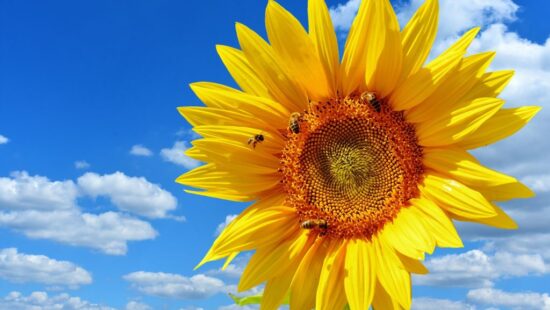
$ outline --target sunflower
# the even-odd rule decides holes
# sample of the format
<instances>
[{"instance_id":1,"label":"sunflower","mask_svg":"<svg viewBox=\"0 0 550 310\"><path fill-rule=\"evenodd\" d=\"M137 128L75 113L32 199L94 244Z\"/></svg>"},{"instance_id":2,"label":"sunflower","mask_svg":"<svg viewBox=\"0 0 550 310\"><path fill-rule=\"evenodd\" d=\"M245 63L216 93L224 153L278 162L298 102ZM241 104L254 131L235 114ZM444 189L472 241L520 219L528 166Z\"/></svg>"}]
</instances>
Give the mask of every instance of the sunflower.
<instances>
[{"instance_id":1,"label":"sunflower","mask_svg":"<svg viewBox=\"0 0 550 310\"><path fill-rule=\"evenodd\" d=\"M518 131L539 111L538 107L501 108L505 102L497 97L512 77L513 71L485 72L496 53L489 52L465 56L467 48L478 33L479 27L468 31L448 49L424 66L436 34L438 19L438 0L426 0L402 31L389 0L363 0L349 33L340 59L337 38L324 0L308 0L309 32L287 11L273 0L268 2L266 12L266 27L269 43L243 24L235 25L240 49L224 46L216 46L221 59L241 90L206 82L195 83L190 86L206 107L180 107L179 111L201 137L185 154L206 164L182 175L177 182L196 189L187 192L234 201L255 201L223 231L199 265L224 258L226 267L241 251L256 250L240 278L239 291L246 290L266 282L261 309L276 309L288 296L291 309L343 309L347 304L352 309L408 309L411 305L411 273L427 273L421 262L436 247L463 247L452 220L475 222L512 230L517 225L494 203L511 199L533 197L533 192L514 178L482 166L468 151L500 140Z\"/></svg>"}]
</instances>

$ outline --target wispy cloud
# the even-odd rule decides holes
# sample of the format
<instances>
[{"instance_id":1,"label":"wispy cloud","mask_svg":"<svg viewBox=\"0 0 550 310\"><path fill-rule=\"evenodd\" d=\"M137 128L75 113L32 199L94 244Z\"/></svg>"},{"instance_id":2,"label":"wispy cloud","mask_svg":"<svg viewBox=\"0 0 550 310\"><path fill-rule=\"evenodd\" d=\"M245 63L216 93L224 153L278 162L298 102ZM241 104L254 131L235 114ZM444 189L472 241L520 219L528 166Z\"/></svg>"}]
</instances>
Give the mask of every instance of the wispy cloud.
<instances>
[{"instance_id":1,"label":"wispy cloud","mask_svg":"<svg viewBox=\"0 0 550 310\"><path fill-rule=\"evenodd\" d=\"M467 287L489 287L494 285L494 281L502 278L517 277L529 275L541 275L550 271L543 259L540 255L518 255L506 252L498 252L493 255L488 255L479 250L472 250L465 253L448 255L432 258L425 263L430 271L427 275L416 276L414 279L416 284L421 285Z\"/></svg>"},{"instance_id":2,"label":"wispy cloud","mask_svg":"<svg viewBox=\"0 0 550 310\"><path fill-rule=\"evenodd\" d=\"M238 215L236 214L229 214L231 215L227 215L224 222L220 223L217 227L215 234L216 236L220 234Z\"/></svg>"},{"instance_id":3,"label":"wispy cloud","mask_svg":"<svg viewBox=\"0 0 550 310\"><path fill-rule=\"evenodd\" d=\"M133 145L130 151L130 154L133 155L138 156L149 157L153 155L153 153L151 150L144 146L140 144L136 144L138 145Z\"/></svg>"},{"instance_id":4,"label":"wispy cloud","mask_svg":"<svg viewBox=\"0 0 550 310\"><path fill-rule=\"evenodd\" d=\"M193 159L183 153L190 147L185 141L176 141L171 148L163 148L160 153L164 160L179 165L188 169L192 169L200 165L200 162L194 159Z\"/></svg>"},{"instance_id":5,"label":"wispy cloud","mask_svg":"<svg viewBox=\"0 0 550 310\"><path fill-rule=\"evenodd\" d=\"M219 293L235 290L233 287L228 287L222 280L201 274L198 274L191 277L187 277L177 274L158 272L153 272L137 271L123 276L123 279L131 283L133 288L145 294L153 296L183 299L204 299Z\"/></svg>"},{"instance_id":6,"label":"wispy cloud","mask_svg":"<svg viewBox=\"0 0 550 310\"><path fill-rule=\"evenodd\" d=\"M120 172L116 172L112 174L101 175L94 173L87 173L78 178L77 182L80 192L85 195L92 197L104 196L110 198L113 204L121 210L150 218L163 218L167 217L167 212L175 209L177 205L177 200L173 195L156 184L151 183L143 177L130 177Z\"/></svg>"},{"instance_id":7,"label":"wispy cloud","mask_svg":"<svg viewBox=\"0 0 550 310\"><path fill-rule=\"evenodd\" d=\"M346 32L350 29L354 18L358 10L360 4L360 0L350 0L346 2L330 8L330 14L332 19L333 25L337 31Z\"/></svg>"},{"instance_id":8,"label":"wispy cloud","mask_svg":"<svg viewBox=\"0 0 550 310\"><path fill-rule=\"evenodd\" d=\"M461 301L454 301L446 299L442 299L430 298L420 297L422 298L414 298L413 300L411 310L439 310L443 309L448 310L474 310L477 308L474 306Z\"/></svg>"},{"instance_id":9,"label":"wispy cloud","mask_svg":"<svg viewBox=\"0 0 550 310\"><path fill-rule=\"evenodd\" d=\"M76 169L86 169L90 168L90 164L87 161L83 160L78 160L80 161L75 161L74 165Z\"/></svg>"},{"instance_id":10,"label":"wispy cloud","mask_svg":"<svg viewBox=\"0 0 550 310\"><path fill-rule=\"evenodd\" d=\"M17 291L12 291L4 297L0 299L0 309L26 310L35 309L42 309L46 310L63 309L107 310L116 310L113 308L84 300L79 297L68 295L70 294L63 293L51 296L47 293L42 291L36 291L26 296Z\"/></svg>"},{"instance_id":11,"label":"wispy cloud","mask_svg":"<svg viewBox=\"0 0 550 310\"><path fill-rule=\"evenodd\" d=\"M438 37L443 38L453 36L466 30L478 26L484 26L496 23L515 21L519 6L511 0L485 0L481 1L469 0L455 1L457 0L441 0L440 3ZM397 12L400 23L403 28L416 11L424 2L424 0L413 0L401 6L397 6Z\"/></svg>"},{"instance_id":12,"label":"wispy cloud","mask_svg":"<svg viewBox=\"0 0 550 310\"><path fill-rule=\"evenodd\" d=\"M9 139L6 137L2 135L0 135L0 145L3 144L5 144L9 142Z\"/></svg>"},{"instance_id":13,"label":"wispy cloud","mask_svg":"<svg viewBox=\"0 0 550 310\"><path fill-rule=\"evenodd\" d=\"M91 247L113 255L122 255L126 253L128 241L146 240L155 238L157 233L148 222L124 213L110 211L98 214L83 212L77 202L78 196L85 195L104 194L113 200L113 204L128 211L147 215L152 217L166 214L167 208L157 210L159 201L167 201L173 203L170 195L164 192L156 185L149 183L145 179L128 177L121 173L102 176L95 174L89 174L77 184L71 180L59 181L51 181L47 178L42 176L32 176L25 172L13 172L10 177L0 177L0 204L2 208L0 212L0 227L6 227L19 232L31 238L52 240L70 245ZM152 194L151 201L142 199L141 193L137 193L133 190L124 191L129 184ZM102 190L106 183L110 183L111 189L107 192ZM150 211L143 205L150 202ZM134 203L141 199L142 203ZM119 178L121 183L115 182Z\"/></svg>"},{"instance_id":14,"label":"wispy cloud","mask_svg":"<svg viewBox=\"0 0 550 310\"><path fill-rule=\"evenodd\" d=\"M508 307L512 309L521 309L546 310L550 310L550 297L548 293L518 292L506 292L498 289L488 288L482 288L469 291L467 295L468 300L480 304L488 306L493 306Z\"/></svg>"},{"instance_id":15,"label":"wispy cloud","mask_svg":"<svg viewBox=\"0 0 550 310\"><path fill-rule=\"evenodd\" d=\"M125 307L125 310L153 310L153 308L147 304L140 302L135 301L131 301L127 303Z\"/></svg>"},{"instance_id":16,"label":"wispy cloud","mask_svg":"<svg viewBox=\"0 0 550 310\"><path fill-rule=\"evenodd\" d=\"M219 269L215 269L207 271L206 274L208 275L220 277L224 279L239 279L247 265L251 257L251 253L245 253L238 256L229 264L225 270L222 270L221 267Z\"/></svg>"},{"instance_id":17,"label":"wispy cloud","mask_svg":"<svg viewBox=\"0 0 550 310\"><path fill-rule=\"evenodd\" d=\"M91 284L92 278L89 272L71 262L65 261L60 261L41 255L34 255L19 253L16 248L0 249L0 278L11 282L20 283L36 283L66 287L75 289L82 285Z\"/></svg>"}]
</instances>

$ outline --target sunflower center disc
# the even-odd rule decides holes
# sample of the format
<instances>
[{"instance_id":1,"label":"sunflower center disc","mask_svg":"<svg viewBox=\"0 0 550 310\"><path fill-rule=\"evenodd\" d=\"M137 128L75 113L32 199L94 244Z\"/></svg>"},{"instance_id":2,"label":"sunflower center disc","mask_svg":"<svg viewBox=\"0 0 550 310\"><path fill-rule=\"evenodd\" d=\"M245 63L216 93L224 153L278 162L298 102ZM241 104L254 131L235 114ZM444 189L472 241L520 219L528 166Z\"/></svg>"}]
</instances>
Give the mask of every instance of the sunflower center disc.
<instances>
[{"instance_id":1,"label":"sunflower center disc","mask_svg":"<svg viewBox=\"0 0 550 310\"><path fill-rule=\"evenodd\" d=\"M384 224L394 218L401 207L405 207L410 199L418 196L418 186L423 172L422 157L422 149L418 145L413 126L405 122L402 112L394 112L384 104L379 113L359 96L320 103L312 103L311 108L302 115L299 121L299 133L288 131L288 140L281 159L284 186L287 196L287 203L296 207L301 221L326 222L328 228L322 229L318 227L313 229L327 236L345 238L370 237L382 228Z\"/></svg>"}]
</instances>

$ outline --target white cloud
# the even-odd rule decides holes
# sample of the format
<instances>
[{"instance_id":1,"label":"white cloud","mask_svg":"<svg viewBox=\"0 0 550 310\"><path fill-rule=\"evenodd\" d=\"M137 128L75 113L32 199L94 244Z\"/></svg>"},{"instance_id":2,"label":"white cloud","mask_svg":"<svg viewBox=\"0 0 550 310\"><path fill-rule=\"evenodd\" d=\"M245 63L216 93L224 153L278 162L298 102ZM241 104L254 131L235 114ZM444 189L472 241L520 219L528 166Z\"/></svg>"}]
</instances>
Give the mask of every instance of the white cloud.
<instances>
[{"instance_id":1,"label":"white cloud","mask_svg":"<svg viewBox=\"0 0 550 310\"><path fill-rule=\"evenodd\" d=\"M50 181L48 178L40 176L30 176L26 171L21 172L12 172L10 178L0 177L0 210L10 209L15 210L35 209L36 210L66 210L75 207L75 202L78 192L77 188L72 181Z\"/></svg>"},{"instance_id":2,"label":"white cloud","mask_svg":"<svg viewBox=\"0 0 550 310\"><path fill-rule=\"evenodd\" d=\"M200 162L187 156L184 153L189 147L186 141L176 141L172 147L173 148L163 148L160 153L164 160L184 167L190 169L197 167L200 163Z\"/></svg>"},{"instance_id":3,"label":"white cloud","mask_svg":"<svg viewBox=\"0 0 550 310\"><path fill-rule=\"evenodd\" d=\"M220 310L255 310L259 309L259 306L255 305L250 305L240 306L233 304L229 304L231 305L222 306L217 309Z\"/></svg>"},{"instance_id":4,"label":"white cloud","mask_svg":"<svg viewBox=\"0 0 550 310\"><path fill-rule=\"evenodd\" d=\"M38 283L73 288L77 288L81 285L89 284L93 281L89 272L71 262L65 261L60 261L41 255L32 255L20 253L15 248L0 249L0 278L17 283Z\"/></svg>"},{"instance_id":5,"label":"white cloud","mask_svg":"<svg viewBox=\"0 0 550 310\"><path fill-rule=\"evenodd\" d=\"M152 310L153 308L147 304L135 301L131 301L127 303L125 307L125 310Z\"/></svg>"},{"instance_id":6,"label":"white cloud","mask_svg":"<svg viewBox=\"0 0 550 310\"><path fill-rule=\"evenodd\" d=\"M550 271L543 259L540 255L517 255L506 252L498 252L493 255L488 255L479 250L472 250L465 253L448 255L432 258L425 263L430 271L428 275L414 276L415 283L420 285L443 286L470 287L487 287L492 286L497 279L530 275L541 275Z\"/></svg>"},{"instance_id":7,"label":"white cloud","mask_svg":"<svg viewBox=\"0 0 550 310\"><path fill-rule=\"evenodd\" d=\"M68 310L116 310L113 308L93 303L83 300L79 297L75 297L64 293L58 295L50 296L45 292L37 291L31 293L30 295L26 296L19 292L14 291L0 299L0 309L5 310L61 310L59 309Z\"/></svg>"},{"instance_id":8,"label":"white cloud","mask_svg":"<svg viewBox=\"0 0 550 310\"><path fill-rule=\"evenodd\" d=\"M83 160L79 161L75 161L74 165L76 169L85 169L90 168L90 164L86 161Z\"/></svg>"},{"instance_id":9,"label":"white cloud","mask_svg":"<svg viewBox=\"0 0 550 310\"><path fill-rule=\"evenodd\" d=\"M473 27L489 25L494 23L509 22L516 19L516 13L520 7L511 0L463 0L459 1L453 0L441 0L440 5L438 35L439 38L444 38L455 35ZM411 2L397 8L398 16L401 25L404 26L424 1L425 0L412 0Z\"/></svg>"},{"instance_id":10,"label":"white cloud","mask_svg":"<svg viewBox=\"0 0 550 310\"><path fill-rule=\"evenodd\" d=\"M477 26L486 25L499 22L506 22L516 20L516 13L519 8L512 0L440 0L440 4L438 36L442 38L455 35L468 29ZM347 32L350 28L358 10L360 4L360 0L349 0L346 2L330 8L330 13L334 26L338 31ZM394 7L403 28L424 1L425 0L413 0L402 5Z\"/></svg>"},{"instance_id":11,"label":"white cloud","mask_svg":"<svg viewBox=\"0 0 550 310\"><path fill-rule=\"evenodd\" d=\"M33 210L18 212L0 212L0 226L8 227L25 235L30 238L51 240L75 246L84 246L97 249L107 254L116 255L124 255L127 251L127 242L153 239L158 235L149 223L129 216L111 211L99 214L81 213L75 210L46 212Z\"/></svg>"},{"instance_id":12,"label":"white cloud","mask_svg":"<svg viewBox=\"0 0 550 310\"><path fill-rule=\"evenodd\" d=\"M192 140L200 138L201 136L191 129L186 129L182 128L175 133L175 135L179 137L186 138L189 140Z\"/></svg>"},{"instance_id":13,"label":"white cloud","mask_svg":"<svg viewBox=\"0 0 550 310\"><path fill-rule=\"evenodd\" d=\"M476 308L475 306L467 304L461 301L454 301L445 299L441 299L429 298L422 297L420 298L414 298L413 300L411 310L439 310L443 309L448 310L475 310Z\"/></svg>"},{"instance_id":14,"label":"white cloud","mask_svg":"<svg viewBox=\"0 0 550 310\"><path fill-rule=\"evenodd\" d=\"M179 309L180 310L205 310L204 308L200 307L191 306L187 306Z\"/></svg>"},{"instance_id":15,"label":"white cloud","mask_svg":"<svg viewBox=\"0 0 550 310\"><path fill-rule=\"evenodd\" d=\"M539 175L530 175L522 179L523 182L530 187L530 188L538 193L545 192L550 192L550 174L543 174Z\"/></svg>"},{"instance_id":16,"label":"white cloud","mask_svg":"<svg viewBox=\"0 0 550 310\"><path fill-rule=\"evenodd\" d=\"M120 172L116 172L108 175L99 175L95 173L87 173L77 179L80 191L84 194L92 197L103 196L109 197L114 205L124 211L129 212L151 218L162 218L167 216L167 212L175 209L177 205L177 200L172 194L162 189L159 185L150 183L144 177L130 177Z\"/></svg>"},{"instance_id":17,"label":"white cloud","mask_svg":"<svg viewBox=\"0 0 550 310\"><path fill-rule=\"evenodd\" d=\"M245 253L238 256L229 264L225 270L222 270L221 267L217 269L210 270L205 273L208 275L219 276L223 278L228 278L237 279L241 276L251 257L251 253Z\"/></svg>"},{"instance_id":18,"label":"white cloud","mask_svg":"<svg viewBox=\"0 0 550 310\"><path fill-rule=\"evenodd\" d=\"M152 272L138 271L122 276L126 281L130 282L132 287L137 290L148 295L182 299L204 299L216 294L226 292L234 289L226 285L222 280L201 274L198 274L191 277L185 277L181 275L161 272Z\"/></svg>"},{"instance_id":19,"label":"white cloud","mask_svg":"<svg viewBox=\"0 0 550 310\"><path fill-rule=\"evenodd\" d=\"M21 233L31 238L52 240L70 245L90 247L108 254L121 255L127 253L127 241L134 241L152 239L156 237L157 233L149 223L135 218L131 216L111 211L99 214L95 214L83 212L77 204L78 193L82 192L73 181L50 181L47 177L37 176L31 176L26 172L13 172L10 177L0 177L0 227L6 227Z\"/></svg>"},{"instance_id":20,"label":"white cloud","mask_svg":"<svg viewBox=\"0 0 550 310\"><path fill-rule=\"evenodd\" d=\"M144 146L140 144L136 144L138 145L133 145L130 151L131 156L132 155L139 156L149 157L153 155L153 153L151 150Z\"/></svg>"},{"instance_id":21,"label":"white cloud","mask_svg":"<svg viewBox=\"0 0 550 310\"><path fill-rule=\"evenodd\" d=\"M2 135L0 135L0 145L3 144L5 144L9 142L9 139L6 137Z\"/></svg>"},{"instance_id":22,"label":"white cloud","mask_svg":"<svg viewBox=\"0 0 550 310\"><path fill-rule=\"evenodd\" d=\"M215 235L217 236L217 235L221 234L221 232L239 215L235 214L230 214L232 215L227 215L224 222L219 224L216 229Z\"/></svg>"},{"instance_id":23,"label":"white cloud","mask_svg":"<svg viewBox=\"0 0 550 310\"><path fill-rule=\"evenodd\" d=\"M211 275L224 276L232 278L237 278L238 280L242 274L246 265L247 264L236 264L232 263L227 266L225 270L219 269L210 270L206 272L206 274Z\"/></svg>"},{"instance_id":24,"label":"white cloud","mask_svg":"<svg viewBox=\"0 0 550 310\"><path fill-rule=\"evenodd\" d=\"M346 2L330 8L330 14L332 19L333 25L338 31L343 31L345 32L349 30L356 14L359 8L360 0L350 0Z\"/></svg>"},{"instance_id":25,"label":"white cloud","mask_svg":"<svg viewBox=\"0 0 550 310\"><path fill-rule=\"evenodd\" d=\"M494 306L501 306L508 307L512 309L534 309L550 310L550 296L546 293L542 294L538 293L524 292L506 292L501 290L489 288L482 288L469 291L467 295L468 300L480 304Z\"/></svg>"},{"instance_id":26,"label":"white cloud","mask_svg":"<svg viewBox=\"0 0 550 310\"><path fill-rule=\"evenodd\" d=\"M550 263L550 233L524 233L522 234L505 237L485 238L486 242L486 248L490 250L495 249L506 249L507 251L529 255L534 253L543 257L547 264ZM548 225L547 217L545 217L547 227Z\"/></svg>"}]
</instances>

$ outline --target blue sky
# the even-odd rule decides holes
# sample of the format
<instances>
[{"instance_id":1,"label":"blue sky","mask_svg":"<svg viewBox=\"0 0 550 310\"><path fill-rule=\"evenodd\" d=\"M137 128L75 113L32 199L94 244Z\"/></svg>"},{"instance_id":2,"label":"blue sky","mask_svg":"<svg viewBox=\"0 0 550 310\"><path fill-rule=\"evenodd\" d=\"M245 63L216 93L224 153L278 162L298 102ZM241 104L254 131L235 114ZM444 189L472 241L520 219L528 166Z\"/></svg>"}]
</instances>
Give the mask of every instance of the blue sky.
<instances>
[{"instance_id":1,"label":"blue sky","mask_svg":"<svg viewBox=\"0 0 550 310\"><path fill-rule=\"evenodd\" d=\"M246 254L226 272L220 272L218 264L209 264L196 271L192 270L213 241L218 226L247 206L185 194L173 179L198 163L180 155L194 135L176 110L177 106L200 104L187 85L202 80L234 85L215 52L215 44L237 45L233 26L237 20L264 34L264 8L267 1L241 0L197 2L187 1L0 1L0 309L27 309L34 304L45 308L63 304L68 309L95 309L112 307L118 309L232 309L226 293L232 291L247 258ZM550 211L550 165L545 155L550 149L544 133L550 131L550 112L544 110L522 133L508 140L475 152L485 164L516 175L537 190L538 197L528 201L516 201L503 205L519 221L521 231L504 232L472 225L458 225L467 242L463 250L438 250L426 263L434 273L415 280L415 309L550 309L550 232L547 227ZM441 0L441 29L433 52L439 52L467 28L479 25L484 27L470 51L496 50L498 54L491 69L517 69L516 77L502 96L510 107L524 104L547 106L550 101L550 25L547 21L550 2L534 0ZM359 1L329 1L340 37L344 37ZM280 2L306 24L306 1L285 0ZM405 21L421 1L395 1L401 21Z\"/></svg>"}]
</instances>

